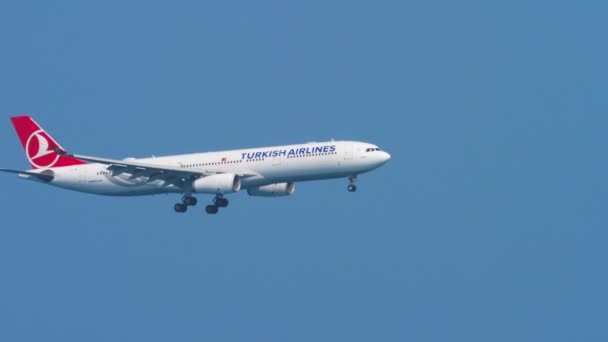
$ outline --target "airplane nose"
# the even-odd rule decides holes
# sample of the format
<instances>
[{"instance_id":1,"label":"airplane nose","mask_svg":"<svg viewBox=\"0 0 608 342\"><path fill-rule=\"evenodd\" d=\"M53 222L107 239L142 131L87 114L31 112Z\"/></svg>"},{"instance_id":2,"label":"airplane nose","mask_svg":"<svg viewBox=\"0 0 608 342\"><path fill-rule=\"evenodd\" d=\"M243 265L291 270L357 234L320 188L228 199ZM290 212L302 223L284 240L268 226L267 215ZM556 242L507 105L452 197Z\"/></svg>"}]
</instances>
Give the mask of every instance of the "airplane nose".
<instances>
[{"instance_id":1,"label":"airplane nose","mask_svg":"<svg viewBox=\"0 0 608 342\"><path fill-rule=\"evenodd\" d=\"M383 151L384 155L383 158L383 162L385 162L385 163L389 161L391 159L391 155L388 153Z\"/></svg>"}]
</instances>

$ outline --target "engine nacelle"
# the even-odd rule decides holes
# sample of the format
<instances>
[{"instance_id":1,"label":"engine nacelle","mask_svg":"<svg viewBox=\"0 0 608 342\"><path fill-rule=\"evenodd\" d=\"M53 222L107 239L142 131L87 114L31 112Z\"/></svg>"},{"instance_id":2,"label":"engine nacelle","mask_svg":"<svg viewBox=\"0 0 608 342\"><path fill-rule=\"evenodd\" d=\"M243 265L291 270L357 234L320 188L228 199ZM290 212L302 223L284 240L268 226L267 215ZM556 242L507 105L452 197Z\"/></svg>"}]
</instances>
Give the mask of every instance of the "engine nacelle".
<instances>
[{"instance_id":1,"label":"engine nacelle","mask_svg":"<svg viewBox=\"0 0 608 342\"><path fill-rule=\"evenodd\" d=\"M221 194L237 192L241 189L241 180L237 175L233 174L216 174L197 179L192 184L194 192L199 193Z\"/></svg>"},{"instance_id":2,"label":"engine nacelle","mask_svg":"<svg viewBox=\"0 0 608 342\"><path fill-rule=\"evenodd\" d=\"M250 196L275 197L284 196L289 196L295 192L295 183L277 183L253 188L246 189Z\"/></svg>"}]
</instances>

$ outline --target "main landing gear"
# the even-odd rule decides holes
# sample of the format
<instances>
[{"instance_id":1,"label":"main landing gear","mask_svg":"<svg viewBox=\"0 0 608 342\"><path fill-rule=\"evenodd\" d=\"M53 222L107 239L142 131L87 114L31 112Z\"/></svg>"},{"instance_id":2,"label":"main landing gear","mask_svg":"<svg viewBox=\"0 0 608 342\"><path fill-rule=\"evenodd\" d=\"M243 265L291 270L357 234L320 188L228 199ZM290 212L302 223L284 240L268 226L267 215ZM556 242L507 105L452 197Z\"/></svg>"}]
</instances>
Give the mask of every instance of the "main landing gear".
<instances>
[{"instance_id":1,"label":"main landing gear","mask_svg":"<svg viewBox=\"0 0 608 342\"><path fill-rule=\"evenodd\" d=\"M187 206L185 204L181 203L176 203L174 206L174 208L175 212L180 213L185 213L187 210Z\"/></svg>"},{"instance_id":2,"label":"main landing gear","mask_svg":"<svg viewBox=\"0 0 608 342\"><path fill-rule=\"evenodd\" d=\"M350 192L356 192L357 188L358 187L354 184L356 180L356 176L352 176L348 178L350 179L349 180L350 184L348 185L347 190Z\"/></svg>"},{"instance_id":3,"label":"main landing gear","mask_svg":"<svg viewBox=\"0 0 608 342\"><path fill-rule=\"evenodd\" d=\"M188 210L188 206L195 206L198 202L196 198L188 194L187 194L182 197L182 203L178 203L174 205L174 208L175 212L180 213L184 213Z\"/></svg>"},{"instance_id":4,"label":"main landing gear","mask_svg":"<svg viewBox=\"0 0 608 342\"><path fill-rule=\"evenodd\" d=\"M213 200L213 204L207 205L204 210L209 214L217 214L220 208L224 208L229 205L229 201L221 195L217 195ZM180 213L184 213L187 211L189 206L195 206L198 202L196 198L188 194L187 194L182 197L182 202L174 205L175 212Z\"/></svg>"},{"instance_id":5,"label":"main landing gear","mask_svg":"<svg viewBox=\"0 0 608 342\"><path fill-rule=\"evenodd\" d=\"M208 214L217 214L219 210L219 208L224 208L228 206L230 202L221 195L216 195L216 196L213 200L213 204L209 205L207 205L205 209Z\"/></svg>"}]
</instances>

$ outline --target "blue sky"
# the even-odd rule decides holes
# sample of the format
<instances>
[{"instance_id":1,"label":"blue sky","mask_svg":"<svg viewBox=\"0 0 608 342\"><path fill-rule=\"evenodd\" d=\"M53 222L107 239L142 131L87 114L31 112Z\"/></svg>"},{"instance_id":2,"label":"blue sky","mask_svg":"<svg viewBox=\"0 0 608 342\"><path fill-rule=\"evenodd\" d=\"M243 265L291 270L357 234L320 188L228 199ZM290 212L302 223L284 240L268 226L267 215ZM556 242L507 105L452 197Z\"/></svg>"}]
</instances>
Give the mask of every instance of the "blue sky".
<instances>
[{"instance_id":1,"label":"blue sky","mask_svg":"<svg viewBox=\"0 0 608 342\"><path fill-rule=\"evenodd\" d=\"M287 341L447 341L605 341L608 274L605 268L607 231L606 90L606 5L598 1L294 1L255 1L195 2L113 1L94 3L75 1L2 3L0 9L0 132L3 167L26 168L27 163L8 117L23 113L32 114L67 150L117 159L335 139L353 139L374 142L393 154L389 165L360 177L358 193L346 193L346 179L299 184L295 196L279 199L249 198L245 193L232 196L231 207L212 218L200 208L180 216L171 210L178 197L108 198L68 192L3 175L0 181L0 341L246 340Z\"/></svg>"}]
</instances>

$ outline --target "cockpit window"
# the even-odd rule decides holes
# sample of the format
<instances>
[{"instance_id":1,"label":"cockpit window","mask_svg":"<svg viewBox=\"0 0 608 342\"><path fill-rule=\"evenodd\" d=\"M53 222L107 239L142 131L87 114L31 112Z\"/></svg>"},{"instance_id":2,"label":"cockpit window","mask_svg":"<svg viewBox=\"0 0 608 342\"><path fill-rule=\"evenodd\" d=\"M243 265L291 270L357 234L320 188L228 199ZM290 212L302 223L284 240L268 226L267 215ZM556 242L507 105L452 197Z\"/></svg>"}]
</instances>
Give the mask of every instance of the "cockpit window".
<instances>
[{"instance_id":1,"label":"cockpit window","mask_svg":"<svg viewBox=\"0 0 608 342\"><path fill-rule=\"evenodd\" d=\"M367 152L381 151L381 149L376 147L374 148L367 148L366 151Z\"/></svg>"}]
</instances>

